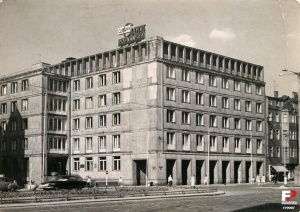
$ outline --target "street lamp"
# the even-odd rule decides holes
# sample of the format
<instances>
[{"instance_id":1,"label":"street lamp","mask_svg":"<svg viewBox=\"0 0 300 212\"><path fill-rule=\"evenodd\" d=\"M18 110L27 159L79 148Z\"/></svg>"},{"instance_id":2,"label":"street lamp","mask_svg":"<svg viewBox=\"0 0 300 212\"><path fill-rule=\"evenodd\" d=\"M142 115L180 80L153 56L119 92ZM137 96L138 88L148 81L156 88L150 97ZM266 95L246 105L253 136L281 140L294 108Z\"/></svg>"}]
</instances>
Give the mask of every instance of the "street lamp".
<instances>
[{"instance_id":1,"label":"street lamp","mask_svg":"<svg viewBox=\"0 0 300 212\"><path fill-rule=\"evenodd\" d=\"M298 123L298 149L300 146L300 115L299 117L300 111L300 100L299 96L300 92L300 72L296 72L285 69L283 69L282 72L286 72L287 73L283 73L279 74L279 76L292 75L296 75L298 79L298 120L299 118ZM299 170L299 167L300 161L298 161L298 169L296 169L295 170L296 173L296 170ZM285 152L286 150L284 146L284 148L284 154L285 156ZM297 178L297 181L299 184L298 180ZM298 157L299 158L300 160L300 157ZM286 175L285 178L286 180ZM299 155L299 152L298 153ZM285 160L284 161L285 163Z\"/></svg>"}]
</instances>

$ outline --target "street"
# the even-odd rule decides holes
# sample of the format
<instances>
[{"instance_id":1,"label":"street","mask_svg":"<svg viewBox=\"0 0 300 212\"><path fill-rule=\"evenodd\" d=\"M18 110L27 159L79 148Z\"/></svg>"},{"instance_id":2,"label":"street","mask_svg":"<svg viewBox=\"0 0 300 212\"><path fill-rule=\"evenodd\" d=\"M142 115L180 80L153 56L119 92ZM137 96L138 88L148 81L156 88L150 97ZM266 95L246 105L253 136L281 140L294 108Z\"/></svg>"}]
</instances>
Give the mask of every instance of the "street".
<instances>
[{"instance_id":1,"label":"street","mask_svg":"<svg viewBox=\"0 0 300 212\"><path fill-rule=\"evenodd\" d=\"M29 207L23 205L19 207L9 208L1 208L0 211L20 211L24 212L35 211L39 212L46 211L100 211L169 211L287 211L299 211L300 207L299 205L294 208L296 209L283 209L283 205L281 205L281 194L282 190L290 190L291 188L284 189L276 187L263 187L255 185L228 185L224 186L210 186L215 187L220 191L225 191L226 195L216 196L194 197L173 198L161 199L140 200L109 202L68 204L55 205L27 206ZM300 203L300 195L298 196L292 200ZM296 190L298 194L300 194L300 189L298 187Z\"/></svg>"}]
</instances>

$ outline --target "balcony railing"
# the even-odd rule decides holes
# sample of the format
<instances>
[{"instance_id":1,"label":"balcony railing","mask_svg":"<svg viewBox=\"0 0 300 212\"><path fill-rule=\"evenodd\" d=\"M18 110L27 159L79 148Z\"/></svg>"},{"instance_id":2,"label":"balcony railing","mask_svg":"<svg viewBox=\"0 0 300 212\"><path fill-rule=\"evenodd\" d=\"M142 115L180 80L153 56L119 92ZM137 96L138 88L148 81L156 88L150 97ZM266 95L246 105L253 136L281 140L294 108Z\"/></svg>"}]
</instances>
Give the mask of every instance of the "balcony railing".
<instances>
[{"instance_id":1,"label":"balcony railing","mask_svg":"<svg viewBox=\"0 0 300 212\"><path fill-rule=\"evenodd\" d=\"M49 148L48 153L57 154L68 154L68 149L50 149Z\"/></svg>"}]
</instances>

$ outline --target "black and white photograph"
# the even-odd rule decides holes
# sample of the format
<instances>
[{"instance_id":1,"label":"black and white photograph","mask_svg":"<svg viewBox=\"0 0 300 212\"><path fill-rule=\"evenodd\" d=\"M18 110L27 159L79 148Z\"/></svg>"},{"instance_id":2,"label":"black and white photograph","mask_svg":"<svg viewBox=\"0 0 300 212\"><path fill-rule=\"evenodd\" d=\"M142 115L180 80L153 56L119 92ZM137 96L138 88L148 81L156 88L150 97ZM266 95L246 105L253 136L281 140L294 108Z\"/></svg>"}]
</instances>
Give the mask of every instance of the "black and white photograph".
<instances>
[{"instance_id":1,"label":"black and white photograph","mask_svg":"<svg viewBox=\"0 0 300 212\"><path fill-rule=\"evenodd\" d=\"M300 211L300 85L300 0L0 0L0 212L27 212L62 211L66 212L99 211L204 212L213 211L257 212Z\"/></svg>"}]
</instances>

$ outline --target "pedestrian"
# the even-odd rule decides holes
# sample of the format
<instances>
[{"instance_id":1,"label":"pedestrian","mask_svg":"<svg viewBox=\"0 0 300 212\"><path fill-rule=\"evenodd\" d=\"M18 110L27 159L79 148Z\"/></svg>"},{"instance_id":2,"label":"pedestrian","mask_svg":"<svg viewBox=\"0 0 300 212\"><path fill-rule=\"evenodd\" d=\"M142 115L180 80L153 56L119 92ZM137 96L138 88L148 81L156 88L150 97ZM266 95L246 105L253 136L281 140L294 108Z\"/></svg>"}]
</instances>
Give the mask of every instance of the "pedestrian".
<instances>
[{"instance_id":1,"label":"pedestrian","mask_svg":"<svg viewBox=\"0 0 300 212\"><path fill-rule=\"evenodd\" d=\"M261 184L264 185L266 184L266 177L263 175L262 174L261 180Z\"/></svg>"},{"instance_id":2,"label":"pedestrian","mask_svg":"<svg viewBox=\"0 0 300 212\"><path fill-rule=\"evenodd\" d=\"M170 186L172 186L172 182L173 180L171 175L169 175L168 180L168 186L172 187Z\"/></svg>"},{"instance_id":3,"label":"pedestrian","mask_svg":"<svg viewBox=\"0 0 300 212\"><path fill-rule=\"evenodd\" d=\"M208 185L208 178L206 174L204 180L204 185Z\"/></svg>"},{"instance_id":4,"label":"pedestrian","mask_svg":"<svg viewBox=\"0 0 300 212\"><path fill-rule=\"evenodd\" d=\"M91 177L89 176L87 176L87 184L89 190L91 187Z\"/></svg>"},{"instance_id":5,"label":"pedestrian","mask_svg":"<svg viewBox=\"0 0 300 212\"><path fill-rule=\"evenodd\" d=\"M276 173L273 178L274 184L277 184L278 176L277 178L277 173Z\"/></svg>"},{"instance_id":6,"label":"pedestrian","mask_svg":"<svg viewBox=\"0 0 300 212\"><path fill-rule=\"evenodd\" d=\"M122 177L120 177L118 181L118 184L121 188L123 184L123 182Z\"/></svg>"},{"instance_id":7,"label":"pedestrian","mask_svg":"<svg viewBox=\"0 0 300 212\"><path fill-rule=\"evenodd\" d=\"M256 181L258 184L259 186L261 184L261 180L259 175L256 176Z\"/></svg>"}]
</instances>

